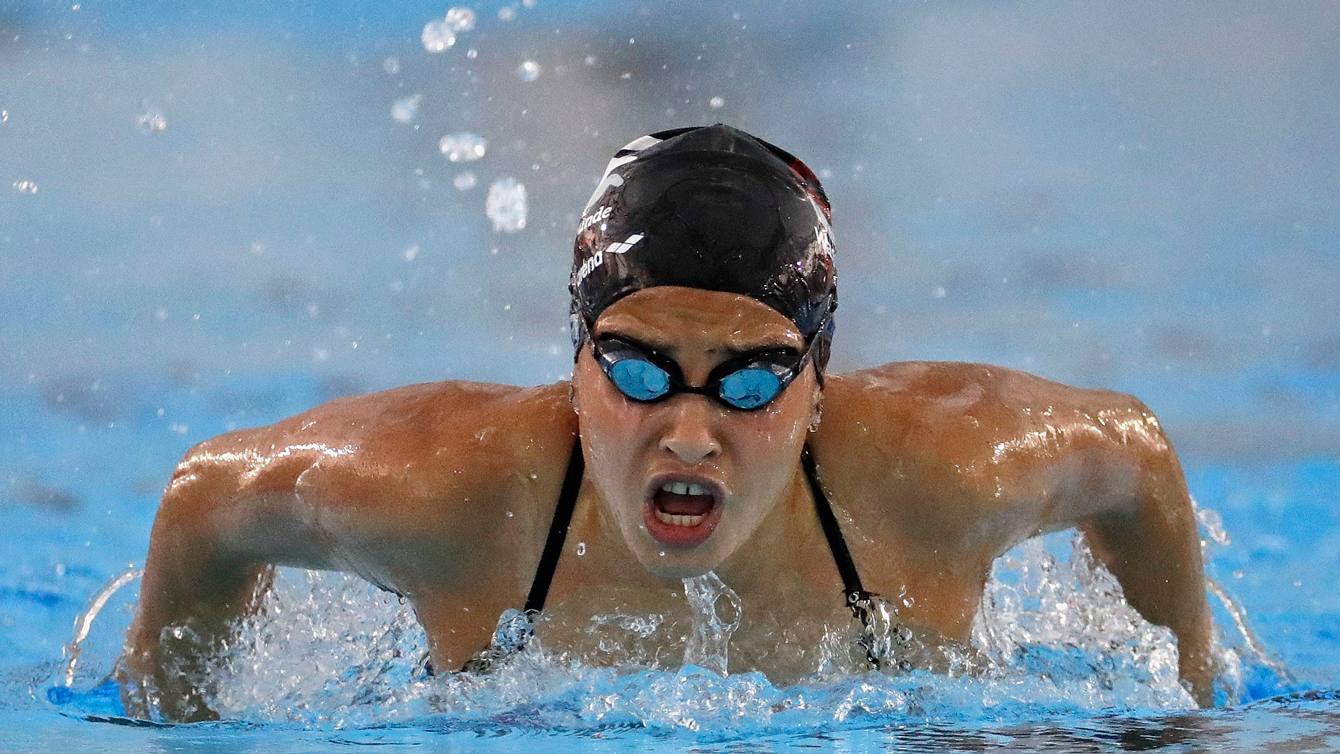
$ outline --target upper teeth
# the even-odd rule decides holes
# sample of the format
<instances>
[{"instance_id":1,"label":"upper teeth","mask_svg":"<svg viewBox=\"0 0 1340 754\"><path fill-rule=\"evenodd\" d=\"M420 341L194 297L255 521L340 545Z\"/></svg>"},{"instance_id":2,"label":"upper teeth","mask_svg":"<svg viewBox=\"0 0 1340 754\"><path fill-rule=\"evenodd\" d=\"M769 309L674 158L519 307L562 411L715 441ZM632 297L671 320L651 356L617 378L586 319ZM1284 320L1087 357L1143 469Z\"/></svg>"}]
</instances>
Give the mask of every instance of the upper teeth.
<instances>
[{"instance_id":1,"label":"upper teeth","mask_svg":"<svg viewBox=\"0 0 1340 754\"><path fill-rule=\"evenodd\" d=\"M663 491L678 495L703 495L707 494L705 488L696 484L680 482L665 483L661 489Z\"/></svg>"}]
</instances>

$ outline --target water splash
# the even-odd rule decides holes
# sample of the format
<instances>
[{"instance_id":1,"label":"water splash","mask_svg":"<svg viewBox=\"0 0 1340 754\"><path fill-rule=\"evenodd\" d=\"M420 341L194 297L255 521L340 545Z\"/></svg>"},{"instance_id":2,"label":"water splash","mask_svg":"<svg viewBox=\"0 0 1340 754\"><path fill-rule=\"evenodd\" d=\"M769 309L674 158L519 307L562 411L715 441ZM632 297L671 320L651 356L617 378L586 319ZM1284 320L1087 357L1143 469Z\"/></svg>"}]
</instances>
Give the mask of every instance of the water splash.
<instances>
[{"instance_id":1,"label":"water splash","mask_svg":"<svg viewBox=\"0 0 1340 754\"><path fill-rule=\"evenodd\" d=\"M495 181L490 185L486 202L486 215L492 221L495 231L513 233L525 228L527 219L527 194L525 185L512 178L506 178Z\"/></svg>"},{"instance_id":2,"label":"water splash","mask_svg":"<svg viewBox=\"0 0 1340 754\"><path fill-rule=\"evenodd\" d=\"M688 639L684 657L685 664L706 668L724 676L728 674L728 655L730 637L739 626L743 609L739 596L712 571L700 576L683 580L685 596L693 613L693 627Z\"/></svg>"},{"instance_id":3,"label":"water splash","mask_svg":"<svg viewBox=\"0 0 1340 754\"><path fill-rule=\"evenodd\" d=\"M143 569L130 568L115 577L90 599L84 610L75 620L72 641L63 648L64 666L61 676L64 686L69 687L76 683L78 667L94 623L112 597L123 588L137 580L143 575Z\"/></svg>"},{"instance_id":4,"label":"water splash","mask_svg":"<svg viewBox=\"0 0 1340 754\"><path fill-rule=\"evenodd\" d=\"M692 625L672 624L665 616L612 613L593 617L588 631L598 644L589 657L556 651L532 640L488 674L427 675L424 666L426 638L409 605L353 576L282 570L254 616L245 620L202 686L211 707L226 719L348 728L422 724L463 730L637 727L725 738L892 723L910 718L932 721L1005 720L1106 709L1188 709L1193 703L1178 681L1175 644L1168 630L1146 623L1123 599L1114 578L1093 559L1080 536L1059 534L1023 544L996 562L968 646L942 652L939 673L896 667L879 674L842 660L843 653L860 658L853 624L832 627L819 653L822 661L809 681L779 687L759 673L729 674L729 642L742 616L743 600L714 574L684 581L685 597L692 609ZM76 682L61 699L76 707L102 710L118 696L99 685L119 644L100 629L95 636L109 646L81 655ZM117 588L112 584L92 600L75 633L86 637ZM658 649L682 640L683 663L664 664ZM896 631L900 594L886 601L889 631ZM887 652L907 658L909 642L890 636ZM499 631L514 624L504 616ZM506 644L512 632L494 638Z\"/></svg>"}]
</instances>

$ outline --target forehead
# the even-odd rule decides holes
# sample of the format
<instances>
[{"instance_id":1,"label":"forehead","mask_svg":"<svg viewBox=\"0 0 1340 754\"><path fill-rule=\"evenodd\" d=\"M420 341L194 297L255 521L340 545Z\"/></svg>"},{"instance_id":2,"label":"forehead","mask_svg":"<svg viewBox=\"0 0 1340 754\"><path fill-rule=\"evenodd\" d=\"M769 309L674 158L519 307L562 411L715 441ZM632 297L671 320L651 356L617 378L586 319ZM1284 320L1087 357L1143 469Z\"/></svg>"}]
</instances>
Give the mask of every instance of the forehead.
<instances>
[{"instance_id":1,"label":"forehead","mask_svg":"<svg viewBox=\"0 0 1340 754\"><path fill-rule=\"evenodd\" d=\"M734 350L745 351L769 347L803 348L803 338L790 320L762 302L744 295L674 286L657 286L633 293L609 306L596 321L594 331L595 336L616 332L671 351L699 350L704 351Z\"/></svg>"}]
</instances>

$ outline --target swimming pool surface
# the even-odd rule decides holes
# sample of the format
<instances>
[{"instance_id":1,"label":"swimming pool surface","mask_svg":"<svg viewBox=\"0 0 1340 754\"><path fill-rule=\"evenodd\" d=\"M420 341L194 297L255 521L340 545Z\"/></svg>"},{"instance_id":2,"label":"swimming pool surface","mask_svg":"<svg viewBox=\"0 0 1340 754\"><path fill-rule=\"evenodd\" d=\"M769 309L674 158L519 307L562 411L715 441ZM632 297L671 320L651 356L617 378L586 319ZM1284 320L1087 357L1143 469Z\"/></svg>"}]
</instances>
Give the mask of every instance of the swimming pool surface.
<instances>
[{"instance_id":1,"label":"swimming pool surface","mask_svg":"<svg viewBox=\"0 0 1340 754\"><path fill-rule=\"evenodd\" d=\"M471 3L475 23L445 42L446 3L119 3L0 0L0 269L0 751L337 751L376 745L450 751L1340 751L1340 308L1334 303L1340 271L1340 22L1327 4L1245 2L906 4L527 2ZM129 619L157 500L176 460L194 443L231 429L274 421L335 397L417 381L458 378L531 385L566 378L570 366L565 285L577 215L612 150L650 130L721 120L798 152L819 173L833 202L841 298L833 364L836 372L907 358L995 362L1061 381L1133 392L1157 412L1181 455L1200 516L1225 671L1219 708L1197 711L1177 682L1170 634L1139 619L1068 531L1016 548L997 564L973 637L988 666L975 676L824 674L794 687L703 668L730 664L721 626L703 616L704 652L685 667L638 663L640 643L659 629L647 616L604 616L592 625L606 651L631 658L617 669L540 649L493 678L423 678L423 635L404 605L353 578L284 570L267 607L212 676L210 692L224 722L179 726L127 719L109 674ZM90 600L125 575L90 621Z\"/></svg>"}]
</instances>

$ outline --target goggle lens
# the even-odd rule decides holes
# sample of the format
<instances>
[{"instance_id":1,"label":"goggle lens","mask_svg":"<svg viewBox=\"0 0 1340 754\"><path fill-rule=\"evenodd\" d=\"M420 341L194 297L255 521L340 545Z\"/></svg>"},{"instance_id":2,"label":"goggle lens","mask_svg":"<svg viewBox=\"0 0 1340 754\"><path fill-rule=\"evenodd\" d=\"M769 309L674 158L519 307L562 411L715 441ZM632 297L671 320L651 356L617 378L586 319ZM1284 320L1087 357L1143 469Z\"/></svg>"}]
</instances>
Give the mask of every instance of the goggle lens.
<instances>
[{"instance_id":1,"label":"goggle lens","mask_svg":"<svg viewBox=\"0 0 1340 754\"><path fill-rule=\"evenodd\" d=\"M719 394L722 400L734 407L746 410L756 409L766 404L775 398L782 389L781 379L771 371L757 367L750 367L734 372L722 378L719 384Z\"/></svg>"},{"instance_id":2,"label":"goggle lens","mask_svg":"<svg viewBox=\"0 0 1340 754\"><path fill-rule=\"evenodd\" d=\"M608 374L611 380L620 391L631 399L639 401L652 401L665 395L670 390L670 377L665 371L648 361L634 357L625 357L614 362L608 369Z\"/></svg>"}]
</instances>

